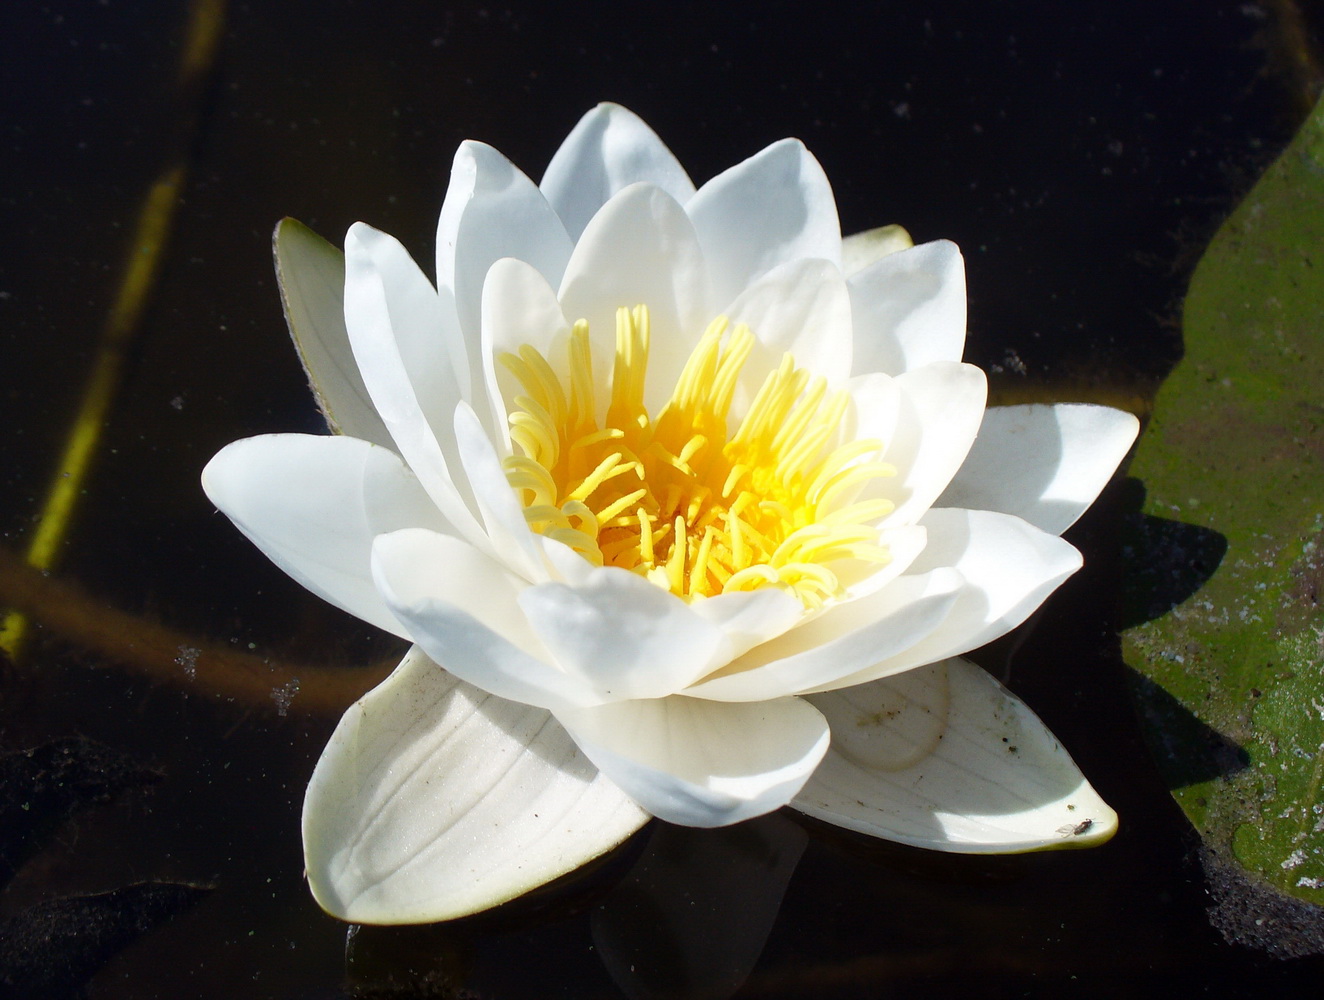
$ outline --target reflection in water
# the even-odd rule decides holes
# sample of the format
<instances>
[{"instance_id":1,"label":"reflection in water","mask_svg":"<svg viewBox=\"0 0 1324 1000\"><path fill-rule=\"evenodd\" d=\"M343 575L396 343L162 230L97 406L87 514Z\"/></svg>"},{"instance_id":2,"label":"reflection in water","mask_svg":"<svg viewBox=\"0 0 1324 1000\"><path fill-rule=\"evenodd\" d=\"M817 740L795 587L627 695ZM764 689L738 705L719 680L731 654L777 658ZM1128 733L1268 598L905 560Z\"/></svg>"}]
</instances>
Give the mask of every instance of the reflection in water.
<instances>
[{"instance_id":1,"label":"reflection in water","mask_svg":"<svg viewBox=\"0 0 1324 1000\"><path fill-rule=\"evenodd\" d=\"M76 507L85 490L87 476L101 446L101 439L124 373L124 367L165 260L165 252L177 209L182 202L191 142L199 122L199 108L215 59L224 23L226 0L193 0L186 25L177 84L174 141L161 171L149 188L138 213L117 292L107 315L96 356L35 527L26 543L26 562L43 572L54 567L70 531ZM0 617L0 649L13 658L20 656L28 626L21 613L11 608Z\"/></svg>"},{"instance_id":2,"label":"reflection in water","mask_svg":"<svg viewBox=\"0 0 1324 1000\"><path fill-rule=\"evenodd\" d=\"M282 716L290 711L335 715L388 675L398 658L353 668L331 669L316 663L285 663L270 656L240 652L234 646L200 638L109 607L72 584L31 567L0 546L0 606L12 608L86 650L94 652L106 662L159 683L180 687L213 699L239 703L254 708L278 707Z\"/></svg>"},{"instance_id":3,"label":"reflection in water","mask_svg":"<svg viewBox=\"0 0 1324 1000\"><path fill-rule=\"evenodd\" d=\"M355 989L367 995L462 996L464 987L491 974L475 973L475 950L484 939L520 931L587 910L592 946L611 980L629 1000L723 1000L736 994L758 962L807 839L804 829L784 816L768 815L733 827L705 830L654 823L641 851L634 842L592 874L577 873L552 888L473 918L426 926L351 927L346 944L347 973ZM555 971L536 952L518 951L519 974L526 980L543 981L548 995L555 993ZM614 884L603 893L600 882L614 873Z\"/></svg>"},{"instance_id":4,"label":"reflection in water","mask_svg":"<svg viewBox=\"0 0 1324 1000\"><path fill-rule=\"evenodd\" d=\"M613 980L631 1000L662 1000L666 998L709 998L723 1000L736 992L753 970L775 921L787 886L808 840L803 830L789 819L773 813L728 829L700 830L657 823L643 856L594 912L591 921L593 939Z\"/></svg>"}]
</instances>

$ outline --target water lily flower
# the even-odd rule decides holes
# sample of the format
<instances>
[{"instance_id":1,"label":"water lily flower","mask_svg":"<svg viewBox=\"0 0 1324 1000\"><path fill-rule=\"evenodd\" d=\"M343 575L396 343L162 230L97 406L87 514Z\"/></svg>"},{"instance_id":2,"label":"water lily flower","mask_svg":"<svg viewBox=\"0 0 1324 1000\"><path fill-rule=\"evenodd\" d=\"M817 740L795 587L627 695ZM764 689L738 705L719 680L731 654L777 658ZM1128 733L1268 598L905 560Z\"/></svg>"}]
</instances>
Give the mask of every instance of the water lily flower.
<instances>
[{"instance_id":1,"label":"water lily flower","mask_svg":"<svg viewBox=\"0 0 1324 1000\"><path fill-rule=\"evenodd\" d=\"M212 501L282 569L329 602L413 644L394 674L347 711L311 778L302 819L308 879L323 908L356 923L424 922L468 914L512 898L605 853L654 816L679 824L720 827L788 805L823 821L903 843L956 852L1003 852L1095 844L1111 835L1117 819L1030 709L962 655L1018 626L1082 561L1060 534L1094 499L1132 443L1138 422L1128 413L1089 405L986 407L985 375L961 359L966 322L962 256L949 241L914 246L893 227L842 240L832 191L820 165L798 140L781 140L697 188L657 135L627 109L605 104L586 114L553 157L539 186L490 146L468 141L458 149L439 221L435 286L395 239L361 223L348 230L343 257L292 221L277 230L277 260L289 323L333 436L268 435L231 443L206 466L203 483Z\"/></svg>"}]
</instances>

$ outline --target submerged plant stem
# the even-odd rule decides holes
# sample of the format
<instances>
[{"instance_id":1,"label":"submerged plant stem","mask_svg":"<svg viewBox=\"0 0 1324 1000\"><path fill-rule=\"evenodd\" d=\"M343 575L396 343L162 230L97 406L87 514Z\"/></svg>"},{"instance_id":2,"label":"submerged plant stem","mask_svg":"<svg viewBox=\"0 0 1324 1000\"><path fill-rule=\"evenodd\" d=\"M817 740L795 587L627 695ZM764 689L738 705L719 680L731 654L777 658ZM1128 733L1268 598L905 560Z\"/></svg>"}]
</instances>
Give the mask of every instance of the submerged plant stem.
<instances>
[{"instance_id":1,"label":"submerged plant stem","mask_svg":"<svg viewBox=\"0 0 1324 1000\"><path fill-rule=\"evenodd\" d=\"M95 360L27 548L26 559L29 566L45 570L53 567L67 536L120 384L124 360L155 287L187 173L189 140L197 125L198 110L207 77L214 62L225 17L225 0L195 0L190 9L178 80L178 94L184 123L176 146L144 198L127 251L125 266L114 300L108 312ZM0 650L18 660L28 625L18 611L11 607L0 619Z\"/></svg>"},{"instance_id":2,"label":"submerged plant stem","mask_svg":"<svg viewBox=\"0 0 1324 1000\"><path fill-rule=\"evenodd\" d=\"M119 666L145 677L219 700L234 700L255 708L316 714L337 714L388 674L396 661L339 669L281 662L264 656L246 654L110 608L72 584L63 582L28 565L20 556L0 547L0 604L11 608L70 642L99 654L107 665Z\"/></svg>"}]
</instances>

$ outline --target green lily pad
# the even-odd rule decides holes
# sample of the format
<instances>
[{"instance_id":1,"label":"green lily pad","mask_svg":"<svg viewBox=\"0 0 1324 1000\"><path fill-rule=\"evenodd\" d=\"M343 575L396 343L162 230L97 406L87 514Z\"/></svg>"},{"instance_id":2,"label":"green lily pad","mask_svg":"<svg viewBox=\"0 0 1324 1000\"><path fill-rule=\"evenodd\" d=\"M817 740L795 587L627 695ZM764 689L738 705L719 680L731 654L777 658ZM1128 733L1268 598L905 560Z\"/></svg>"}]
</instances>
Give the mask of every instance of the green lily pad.
<instances>
[{"instance_id":1,"label":"green lily pad","mask_svg":"<svg viewBox=\"0 0 1324 1000\"><path fill-rule=\"evenodd\" d=\"M1126 659L1136 672L1134 688L1152 747L1176 799L1214 854L1238 862L1255 880L1302 900L1324 904L1324 616L1319 605L1324 586L1324 103L1320 104L1292 143L1217 233L1192 278L1182 317L1186 356L1161 389L1132 470L1147 492L1140 528L1129 545L1127 595L1134 626L1123 636Z\"/></svg>"}]
</instances>

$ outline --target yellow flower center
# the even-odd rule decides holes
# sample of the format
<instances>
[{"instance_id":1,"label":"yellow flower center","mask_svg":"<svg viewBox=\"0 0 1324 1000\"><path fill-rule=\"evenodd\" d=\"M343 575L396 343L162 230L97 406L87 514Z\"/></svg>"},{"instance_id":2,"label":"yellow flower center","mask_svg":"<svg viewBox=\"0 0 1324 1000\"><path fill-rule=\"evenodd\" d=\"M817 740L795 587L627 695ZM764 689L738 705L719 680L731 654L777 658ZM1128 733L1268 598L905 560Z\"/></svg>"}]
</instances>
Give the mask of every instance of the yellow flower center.
<instances>
[{"instance_id":1,"label":"yellow flower center","mask_svg":"<svg viewBox=\"0 0 1324 1000\"><path fill-rule=\"evenodd\" d=\"M756 341L750 329L720 317L712 322L693 350L668 401L654 419L643 402L650 333L648 308L618 309L611 393L603 420L595 413L593 369L587 321L576 322L569 342L568 376L563 382L547 359L529 345L497 358L522 386L508 421L518 453L504 460L508 480L521 496L527 521L537 532L563 542L595 564L626 568L686 599L769 586L786 589L811 609L843 593L842 567L886 563L891 556L872 523L894 509L890 500L858 498L867 482L896 472L879 458L883 445L875 439L838 442L849 399L844 390L828 394L825 380L796 367L789 353L766 379L732 434L728 419L740 372Z\"/></svg>"}]
</instances>

